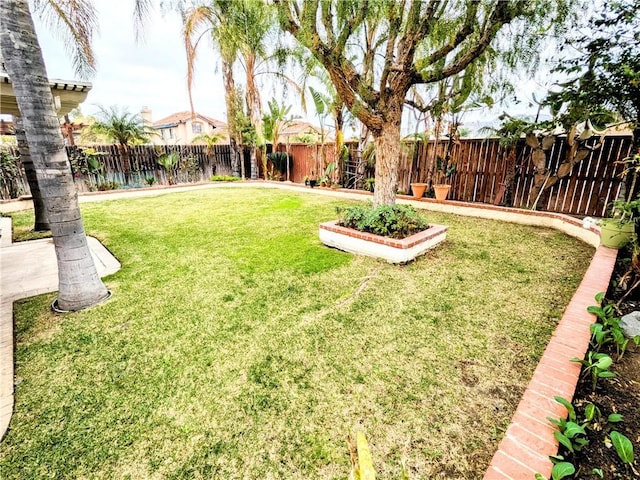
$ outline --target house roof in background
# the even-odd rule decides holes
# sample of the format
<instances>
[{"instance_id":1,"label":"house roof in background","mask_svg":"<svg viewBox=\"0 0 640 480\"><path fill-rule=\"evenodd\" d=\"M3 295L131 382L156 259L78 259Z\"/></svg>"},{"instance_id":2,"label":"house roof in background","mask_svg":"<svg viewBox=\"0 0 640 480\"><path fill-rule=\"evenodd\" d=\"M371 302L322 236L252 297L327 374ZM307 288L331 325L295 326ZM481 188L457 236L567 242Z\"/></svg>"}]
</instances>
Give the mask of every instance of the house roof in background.
<instances>
[{"instance_id":1,"label":"house roof in background","mask_svg":"<svg viewBox=\"0 0 640 480\"><path fill-rule=\"evenodd\" d=\"M292 136L304 133L315 133L320 134L320 128L308 122L300 121L292 121L281 130L280 136Z\"/></svg>"},{"instance_id":2,"label":"house roof in background","mask_svg":"<svg viewBox=\"0 0 640 480\"><path fill-rule=\"evenodd\" d=\"M192 115L191 111L182 111L170 115L159 120L153 122L153 128L159 129L162 128L166 128L178 125L178 124L185 123L193 118L207 123L217 129L227 129L227 124L221 121L205 115L196 112Z\"/></svg>"}]
</instances>

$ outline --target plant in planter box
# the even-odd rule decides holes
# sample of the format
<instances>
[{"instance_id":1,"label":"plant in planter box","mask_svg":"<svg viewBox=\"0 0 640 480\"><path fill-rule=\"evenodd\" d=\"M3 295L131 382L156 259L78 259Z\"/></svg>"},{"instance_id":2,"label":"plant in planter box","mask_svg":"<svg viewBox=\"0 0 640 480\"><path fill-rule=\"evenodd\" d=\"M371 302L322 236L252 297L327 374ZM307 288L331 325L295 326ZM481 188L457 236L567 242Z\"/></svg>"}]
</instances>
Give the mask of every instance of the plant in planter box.
<instances>
[{"instance_id":1,"label":"plant in planter box","mask_svg":"<svg viewBox=\"0 0 640 480\"><path fill-rule=\"evenodd\" d=\"M627 200L619 199L611 203L611 218L607 219L603 219L600 223L601 227L601 241L603 245L613 248L620 248L626 245L634 237L636 219L640 210L640 201L636 193L637 176L640 171L640 154L635 154L615 163L624 164L624 169L620 175L627 186ZM632 179L629 186L627 180ZM636 199L632 200L635 195Z\"/></svg>"},{"instance_id":2,"label":"plant in planter box","mask_svg":"<svg viewBox=\"0 0 640 480\"><path fill-rule=\"evenodd\" d=\"M635 233L635 225L640 207L640 199L631 201L619 200L612 202L611 207L612 217L607 219L603 219L600 224L601 228L601 241L602 245L613 248L620 248L626 245L631 240Z\"/></svg>"},{"instance_id":3,"label":"plant in planter box","mask_svg":"<svg viewBox=\"0 0 640 480\"><path fill-rule=\"evenodd\" d=\"M429 225L427 221L421 216L415 208L407 205L384 205L374 208L369 205L358 205L347 207L337 207L336 210L340 218L340 224L345 227L354 229L359 231L371 233L392 238L403 238L426 229Z\"/></svg>"}]
</instances>

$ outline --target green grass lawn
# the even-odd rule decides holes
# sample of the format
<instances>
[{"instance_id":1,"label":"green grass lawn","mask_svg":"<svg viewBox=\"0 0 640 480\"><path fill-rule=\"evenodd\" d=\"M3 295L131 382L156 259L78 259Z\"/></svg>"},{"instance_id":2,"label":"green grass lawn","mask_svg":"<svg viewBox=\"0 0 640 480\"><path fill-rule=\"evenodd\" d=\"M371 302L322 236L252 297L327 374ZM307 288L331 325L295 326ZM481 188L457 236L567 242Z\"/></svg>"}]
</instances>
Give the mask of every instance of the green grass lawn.
<instances>
[{"instance_id":1,"label":"green grass lawn","mask_svg":"<svg viewBox=\"0 0 640 480\"><path fill-rule=\"evenodd\" d=\"M345 479L350 469L346 436L360 428L366 432L380 479L397 479L404 463L413 478L481 478L553 329L587 266L594 249L556 231L427 212L428 221L450 225L447 241L414 263L400 267L326 248L318 240L317 223L335 218L333 199L274 190L230 188L83 205L86 230L103 241L122 263L122 270L104 280L115 296L104 305L61 317L47 311L53 295L32 298L15 304L17 385L14 415L9 433L0 446L0 478L183 479ZM33 222L27 213L13 216L18 231Z\"/></svg>"}]
</instances>

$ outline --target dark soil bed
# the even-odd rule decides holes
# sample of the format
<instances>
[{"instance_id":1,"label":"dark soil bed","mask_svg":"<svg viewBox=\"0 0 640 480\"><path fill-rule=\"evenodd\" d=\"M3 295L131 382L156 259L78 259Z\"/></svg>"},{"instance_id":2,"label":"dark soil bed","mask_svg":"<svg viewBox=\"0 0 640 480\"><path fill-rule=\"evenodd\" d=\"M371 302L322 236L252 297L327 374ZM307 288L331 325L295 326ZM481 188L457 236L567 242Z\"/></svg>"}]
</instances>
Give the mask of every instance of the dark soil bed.
<instances>
[{"instance_id":1,"label":"dark soil bed","mask_svg":"<svg viewBox=\"0 0 640 480\"><path fill-rule=\"evenodd\" d=\"M599 379L595 392L592 388L590 377L582 375L577 387L573 402L579 419L584 419L584 410L589 403L593 403L601 411L601 421L593 422L588 429L589 444L573 457L567 458L575 464L576 472L572 478L581 479L632 479L639 478L640 454L640 348L629 342L629 348L620 362L616 362L612 368L616 375L613 379ZM613 429L625 435L633 444L635 456L635 471L620 460L615 449L610 443L609 436ZM617 302L624 293L616 287L617 281L625 271L624 252L620 252L619 261L612 277L612 285L607 293L607 300ZM618 306L620 316L640 309L640 292L636 291ZM609 425L606 420L610 413L618 413L623 415L623 422ZM608 351L612 358L616 359L615 351ZM596 473L598 469L602 471L602 477ZM561 449L561 454L567 455Z\"/></svg>"},{"instance_id":2,"label":"dark soil bed","mask_svg":"<svg viewBox=\"0 0 640 480\"><path fill-rule=\"evenodd\" d=\"M598 407L602 415L602 421L594 423L588 431L589 443L582 451L577 453L575 459L576 473L574 478L581 479L601 478L593 473L594 469L601 469L605 479L625 479L640 478L629 468L624 465L618 457L614 448L605 442L613 428L629 438L634 445L636 470L638 463L637 457L640 453L640 348L631 346L622 360L615 367L616 377L611 379L601 379L594 393L591 388L590 378L581 378L573 401L579 418L584 418L584 409L589 401ZM610 413L620 413L624 418L622 422L617 424L607 424L606 419Z\"/></svg>"}]
</instances>

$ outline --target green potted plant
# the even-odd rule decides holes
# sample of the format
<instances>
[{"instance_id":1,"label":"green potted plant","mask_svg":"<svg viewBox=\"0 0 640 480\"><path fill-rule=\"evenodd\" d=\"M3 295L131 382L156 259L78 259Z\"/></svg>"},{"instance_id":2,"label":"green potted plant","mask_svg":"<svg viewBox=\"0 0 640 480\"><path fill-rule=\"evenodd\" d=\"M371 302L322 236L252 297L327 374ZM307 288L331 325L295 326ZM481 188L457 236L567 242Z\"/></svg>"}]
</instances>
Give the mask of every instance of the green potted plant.
<instances>
[{"instance_id":1,"label":"green potted plant","mask_svg":"<svg viewBox=\"0 0 640 480\"><path fill-rule=\"evenodd\" d=\"M635 194L638 174L640 171L640 154L634 154L616 163L624 165L620 177L625 181L631 178L627 199L617 200L611 203L611 218L603 219L600 223L601 231L600 236L602 245L612 248L621 248L627 244L633 237L635 233L635 226L638 212L640 214L640 199L631 200Z\"/></svg>"},{"instance_id":2,"label":"green potted plant","mask_svg":"<svg viewBox=\"0 0 640 480\"><path fill-rule=\"evenodd\" d=\"M601 240L601 244L607 247L619 249L625 246L633 237L635 233L635 225L640 206L640 198L632 201L618 200L612 202L611 207L612 217L601 220L600 224L601 230L600 234Z\"/></svg>"},{"instance_id":3,"label":"green potted plant","mask_svg":"<svg viewBox=\"0 0 640 480\"><path fill-rule=\"evenodd\" d=\"M436 200L441 201L445 201L452 186L448 182L450 178L456 171L456 164L449 164L449 153L444 159L439 156L438 155L436 169L436 181L432 186Z\"/></svg>"}]
</instances>

